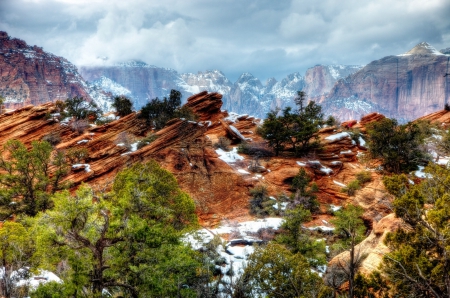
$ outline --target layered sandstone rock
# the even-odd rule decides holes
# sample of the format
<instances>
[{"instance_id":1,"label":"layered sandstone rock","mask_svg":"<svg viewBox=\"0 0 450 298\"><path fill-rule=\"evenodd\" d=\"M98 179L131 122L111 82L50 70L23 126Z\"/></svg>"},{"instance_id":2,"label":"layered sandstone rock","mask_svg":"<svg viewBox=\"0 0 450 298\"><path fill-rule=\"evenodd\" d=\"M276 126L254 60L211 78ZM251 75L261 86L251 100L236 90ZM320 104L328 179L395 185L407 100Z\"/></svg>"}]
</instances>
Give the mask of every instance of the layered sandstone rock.
<instances>
[{"instance_id":1,"label":"layered sandstone rock","mask_svg":"<svg viewBox=\"0 0 450 298\"><path fill-rule=\"evenodd\" d=\"M403 222L393 214L389 214L381 219L380 221L374 224L373 229L367 238L366 238L355 247L355 256L362 259L361 265L359 272L363 274L369 274L374 271L379 269L385 254L390 252L389 248L384 243L387 234L395 231L403 227ZM334 257L329 263L324 278L326 282L331 283L334 279L334 283L339 282L336 278L348 264L350 256L349 251L346 251ZM340 282L344 282L342 279Z\"/></svg>"}]
</instances>

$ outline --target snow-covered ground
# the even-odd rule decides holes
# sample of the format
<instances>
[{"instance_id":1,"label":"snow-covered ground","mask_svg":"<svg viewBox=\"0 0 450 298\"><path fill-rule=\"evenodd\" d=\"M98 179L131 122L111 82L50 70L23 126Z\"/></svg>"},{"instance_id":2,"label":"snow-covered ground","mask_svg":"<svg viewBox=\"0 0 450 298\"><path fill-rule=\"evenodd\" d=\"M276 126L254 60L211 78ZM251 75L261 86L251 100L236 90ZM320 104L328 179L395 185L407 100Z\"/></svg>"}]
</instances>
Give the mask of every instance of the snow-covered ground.
<instances>
[{"instance_id":1,"label":"snow-covered ground","mask_svg":"<svg viewBox=\"0 0 450 298\"><path fill-rule=\"evenodd\" d=\"M216 152L219 156L219 158L227 163L234 163L237 161L244 160L244 157L238 155L236 146L230 151L228 152L221 149L220 148L215 150Z\"/></svg>"},{"instance_id":2,"label":"snow-covered ground","mask_svg":"<svg viewBox=\"0 0 450 298\"><path fill-rule=\"evenodd\" d=\"M217 246L216 250L224 262L224 265L216 265L216 268L222 272L223 276L221 282L227 284L231 284L237 280L243 273L247 264L248 257L253 253L254 249L253 243L258 243L262 241L253 235L261 229L267 228L278 229L284 220L280 218L266 218L249 221L239 223L225 222L220 227L213 229L202 229L190 234L186 235L183 240L186 243L190 244L193 249L199 250L212 240L216 236L220 236L221 244ZM228 241L221 237L226 234L230 236ZM220 289L224 289L224 285L220 285Z\"/></svg>"}]
</instances>

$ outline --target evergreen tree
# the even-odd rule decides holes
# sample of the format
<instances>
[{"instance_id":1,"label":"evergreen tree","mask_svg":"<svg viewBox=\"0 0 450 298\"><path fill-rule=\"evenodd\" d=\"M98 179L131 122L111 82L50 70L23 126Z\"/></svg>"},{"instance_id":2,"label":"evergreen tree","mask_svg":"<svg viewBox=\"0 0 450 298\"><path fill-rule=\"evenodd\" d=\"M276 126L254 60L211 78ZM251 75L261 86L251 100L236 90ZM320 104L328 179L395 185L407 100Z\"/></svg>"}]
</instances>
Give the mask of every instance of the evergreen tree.
<instances>
[{"instance_id":1,"label":"evergreen tree","mask_svg":"<svg viewBox=\"0 0 450 298\"><path fill-rule=\"evenodd\" d=\"M116 96L115 98L114 96L114 101L112 105L116 110L117 111L117 115L122 117L128 115L132 113L132 108L133 104L132 104L131 100L124 96Z\"/></svg>"},{"instance_id":2,"label":"evergreen tree","mask_svg":"<svg viewBox=\"0 0 450 298\"><path fill-rule=\"evenodd\" d=\"M382 165L385 171L396 173L408 172L413 170L417 170L417 166L427 162L427 157L422 146L425 137L419 126L414 123L408 123L404 125L399 125L395 119L386 118L380 121L370 124L367 129L369 154L373 158L378 158L382 161Z\"/></svg>"},{"instance_id":3,"label":"evergreen tree","mask_svg":"<svg viewBox=\"0 0 450 298\"><path fill-rule=\"evenodd\" d=\"M392 192L396 197L393 203L395 215L403 220L407 224L404 228L389 234L386 239L386 244L392 252L384 256L383 271L387 276L393 294L397 297L448 297L450 293L450 211L450 170L436 165L431 165L425 170L431 175L420 184L412 186L402 178L389 180L391 186L387 189L402 190ZM397 181L398 185L392 186Z\"/></svg>"},{"instance_id":4,"label":"evergreen tree","mask_svg":"<svg viewBox=\"0 0 450 298\"><path fill-rule=\"evenodd\" d=\"M314 149L318 149L320 145L317 133L322 125L324 125L323 114L321 110L321 106L312 101L305 105L305 94L300 91L299 96L295 99L298 110L293 112L290 107L285 108L281 116L277 116L278 112L274 111L269 113L267 118L259 130L262 137L269 141L269 146L273 148L277 156L280 151L284 151L289 146L291 151L298 155L303 155Z\"/></svg>"},{"instance_id":5,"label":"evergreen tree","mask_svg":"<svg viewBox=\"0 0 450 298\"><path fill-rule=\"evenodd\" d=\"M142 108L140 114L140 118L145 119L147 124L152 126L157 129L161 129L168 121L179 115L175 113L181 109L181 92L172 89L169 98L164 97L164 99L160 100L157 98L153 99ZM186 114L186 110L182 110L182 115Z\"/></svg>"},{"instance_id":6,"label":"evergreen tree","mask_svg":"<svg viewBox=\"0 0 450 298\"><path fill-rule=\"evenodd\" d=\"M294 178L291 187L293 193L291 197L292 203L294 205L300 205L311 212L316 212L319 208L319 201L318 203L315 193L319 191L316 183L310 183L311 179L304 169L305 168L301 168L298 173Z\"/></svg>"},{"instance_id":7,"label":"evergreen tree","mask_svg":"<svg viewBox=\"0 0 450 298\"><path fill-rule=\"evenodd\" d=\"M69 98L65 101L65 108L68 116L74 117L77 120L87 119L91 117L95 119L101 115L102 113L101 109L97 106L95 102L90 102L81 97L75 96L77 97Z\"/></svg>"},{"instance_id":8,"label":"evergreen tree","mask_svg":"<svg viewBox=\"0 0 450 298\"><path fill-rule=\"evenodd\" d=\"M187 231L196 226L195 206L191 198L180 190L174 177L154 162L138 164L119 173L115 180L112 193L105 196L94 194L92 190L85 186L81 186L74 197L67 192L57 193L54 197L54 208L40 215L35 225L35 233L38 245L37 257L41 260L41 266L47 269L53 269L55 265L63 261L67 264L66 270L61 274L64 281L64 288L59 289L68 297L86 295L90 297L100 297L105 289L113 295L122 295L130 297L159 297L194 296L197 272L202 266L198 254L180 242L180 237Z\"/></svg>"},{"instance_id":9,"label":"evergreen tree","mask_svg":"<svg viewBox=\"0 0 450 298\"><path fill-rule=\"evenodd\" d=\"M336 268L334 270L342 272L349 284L349 297L354 298L355 281L355 277L358 269L365 256L364 252L356 248L356 245L363 240L366 228L365 228L364 223L361 217L364 211L360 206L348 205L347 207L335 213L336 217L332 222L335 227L335 233L339 236L339 240L335 246L339 252L340 251L349 250L349 259L342 258L337 260Z\"/></svg>"},{"instance_id":10,"label":"evergreen tree","mask_svg":"<svg viewBox=\"0 0 450 298\"><path fill-rule=\"evenodd\" d=\"M246 281L247 286L246 293L240 297L243 297L318 297L323 286L323 282L319 275L311 270L308 260L300 254L294 254L282 245L274 243L270 243L265 247L257 247L255 251L249 258L247 267L242 278Z\"/></svg>"},{"instance_id":11,"label":"evergreen tree","mask_svg":"<svg viewBox=\"0 0 450 298\"><path fill-rule=\"evenodd\" d=\"M48 209L51 205L50 194L63 188L61 181L68 171L68 167L63 154L59 152L52 157L52 147L48 142L42 141L33 141L29 150L25 145L17 140L10 140L5 144L3 152L0 153L0 182L0 220L4 220L13 214L17 214L24 213L30 216L34 216L40 211ZM49 173L52 165L55 170L53 174Z\"/></svg>"}]
</instances>

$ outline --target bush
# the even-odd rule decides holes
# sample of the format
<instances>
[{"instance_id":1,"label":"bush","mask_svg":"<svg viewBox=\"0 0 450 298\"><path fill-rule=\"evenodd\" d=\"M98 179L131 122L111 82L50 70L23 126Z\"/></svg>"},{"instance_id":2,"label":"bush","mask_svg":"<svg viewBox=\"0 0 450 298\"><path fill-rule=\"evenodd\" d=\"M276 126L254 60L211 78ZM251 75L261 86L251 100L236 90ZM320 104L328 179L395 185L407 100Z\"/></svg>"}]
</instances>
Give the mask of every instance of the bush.
<instances>
[{"instance_id":1,"label":"bush","mask_svg":"<svg viewBox=\"0 0 450 298\"><path fill-rule=\"evenodd\" d=\"M70 125L70 127L73 132L77 132L78 134L82 134L89 126L90 128L89 122L86 120L73 120L75 121L71 121L69 125Z\"/></svg>"},{"instance_id":2,"label":"bush","mask_svg":"<svg viewBox=\"0 0 450 298\"><path fill-rule=\"evenodd\" d=\"M85 148L70 148L70 149L66 151L66 157L71 164L77 164L83 162L81 161L86 161L89 155L88 150Z\"/></svg>"},{"instance_id":3,"label":"bush","mask_svg":"<svg viewBox=\"0 0 450 298\"><path fill-rule=\"evenodd\" d=\"M427 155L424 146L424 134L426 130L423 125L419 125L416 123L408 123L400 126L395 119L384 118L383 120L372 123L367 126L368 146L368 152L373 159L381 159L383 170L395 173L409 172L417 169L418 165L427 163Z\"/></svg>"},{"instance_id":4,"label":"bush","mask_svg":"<svg viewBox=\"0 0 450 298\"><path fill-rule=\"evenodd\" d=\"M274 206L276 202L269 197L268 194L267 187L260 185L258 185L249 191L253 198L250 200L250 214L260 217L268 216L274 214L275 212Z\"/></svg>"},{"instance_id":5,"label":"bush","mask_svg":"<svg viewBox=\"0 0 450 298\"><path fill-rule=\"evenodd\" d=\"M137 148L138 150L151 143L159 137L155 134L150 134L150 135L146 137L143 139L139 140L138 145L137 143Z\"/></svg>"},{"instance_id":6,"label":"bush","mask_svg":"<svg viewBox=\"0 0 450 298\"><path fill-rule=\"evenodd\" d=\"M219 148L225 151L230 151L231 140L225 137L219 137L218 142L212 145L215 149L219 149Z\"/></svg>"},{"instance_id":7,"label":"bush","mask_svg":"<svg viewBox=\"0 0 450 298\"><path fill-rule=\"evenodd\" d=\"M340 121L333 116L331 115L325 120L325 124L329 126L340 126Z\"/></svg>"},{"instance_id":8,"label":"bush","mask_svg":"<svg viewBox=\"0 0 450 298\"><path fill-rule=\"evenodd\" d=\"M345 193L346 193L351 196L353 196L356 192L356 190L360 189L360 184L358 180L353 180L345 187L340 190Z\"/></svg>"},{"instance_id":9,"label":"bush","mask_svg":"<svg viewBox=\"0 0 450 298\"><path fill-rule=\"evenodd\" d=\"M148 126L152 126L157 129L161 129L168 121L174 118L177 110L180 109L181 101L181 92L172 89L170 95L169 100L165 97L162 101L157 98L153 99L142 108L138 118L145 119Z\"/></svg>"},{"instance_id":10,"label":"bush","mask_svg":"<svg viewBox=\"0 0 450 298\"><path fill-rule=\"evenodd\" d=\"M362 171L356 174L356 178L359 182L362 185L368 182L372 181L371 173L368 171Z\"/></svg>"},{"instance_id":11,"label":"bush","mask_svg":"<svg viewBox=\"0 0 450 298\"><path fill-rule=\"evenodd\" d=\"M61 142L61 138L59 133L57 132L52 132L48 134L44 136L43 135L42 141L46 141L47 142L53 146L57 145L58 144Z\"/></svg>"},{"instance_id":12,"label":"bush","mask_svg":"<svg viewBox=\"0 0 450 298\"><path fill-rule=\"evenodd\" d=\"M237 152L242 154L246 154L251 156L262 157L271 157L275 154L273 152L270 148L267 147L265 143L247 143L245 142L238 145Z\"/></svg>"},{"instance_id":13,"label":"bush","mask_svg":"<svg viewBox=\"0 0 450 298\"><path fill-rule=\"evenodd\" d=\"M193 121L197 121L198 119L198 115L195 114L192 109L186 106L182 106L181 108L176 109L174 114L174 118L184 118L182 119Z\"/></svg>"},{"instance_id":14,"label":"bush","mask_svg":"<svg viewBox=\"0 0 450 298\"><path fill-rule=\"evenodd\" d=\"M94 102L90 102L86 101L83 97L73 97L75 98L68 99L64 102L66 111L68 116L73 117L77 120L88 119L95 119L99 117L102 113L101 109Z\"/></svg>"},{"instance_id":15,"label":"bush","mask_svg":"<svg viewBox=\"0 0 450 298\"><path fill-rule=\"evenodd\" d=\"M124 96L116 96L112 105L116 110L117 111L117 115L122 117L128 115L132 113L132 108L133 104L132 104L131 100Z\"/></svg>"}]
</instances>

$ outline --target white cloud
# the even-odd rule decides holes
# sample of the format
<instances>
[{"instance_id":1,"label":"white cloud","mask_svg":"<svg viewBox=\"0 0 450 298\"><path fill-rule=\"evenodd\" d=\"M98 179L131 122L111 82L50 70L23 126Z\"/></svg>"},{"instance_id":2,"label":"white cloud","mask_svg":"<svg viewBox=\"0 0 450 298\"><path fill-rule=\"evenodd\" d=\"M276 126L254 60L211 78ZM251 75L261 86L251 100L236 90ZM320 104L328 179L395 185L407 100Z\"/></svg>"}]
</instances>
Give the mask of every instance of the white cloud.
<instances>
[{"instance_id":1,"label":"white cloud","mask_svg":"<svg viewBox=\"0 0 450 298\"><path fill-rule=\"evenodd\" d=\"M216 68L221 70L233 80L243 72L250 72L262 80L272 76L279 78L296 71L303 73L307 68L319 63L364 64L387 55L404 53L420 41L427 41L439 49L450 46L450 2L446 0L368 0L364 1L358 0L294 0L290 1L254 0L188 0L24 0L0 1L0 29L31 44L42 46L46 50L65 57L77 64L101 63L97 57L109 57L106 63L129 59L139 59L154 65L173 68L180 72L193 72Z\"/></svg>"}]
</instances>

